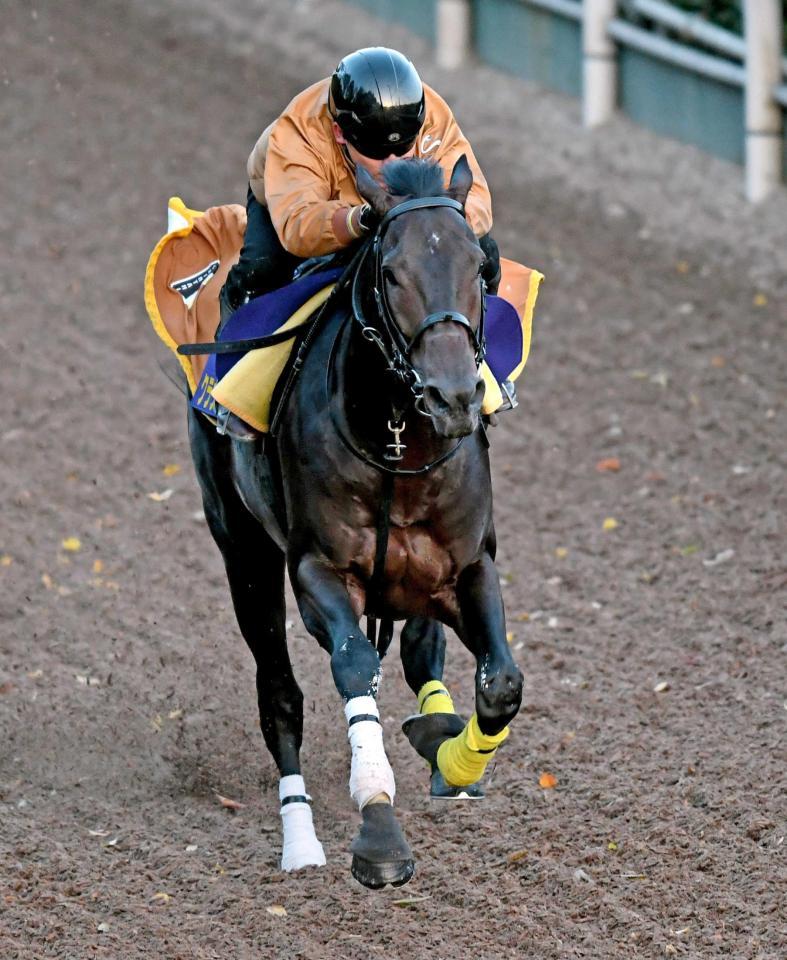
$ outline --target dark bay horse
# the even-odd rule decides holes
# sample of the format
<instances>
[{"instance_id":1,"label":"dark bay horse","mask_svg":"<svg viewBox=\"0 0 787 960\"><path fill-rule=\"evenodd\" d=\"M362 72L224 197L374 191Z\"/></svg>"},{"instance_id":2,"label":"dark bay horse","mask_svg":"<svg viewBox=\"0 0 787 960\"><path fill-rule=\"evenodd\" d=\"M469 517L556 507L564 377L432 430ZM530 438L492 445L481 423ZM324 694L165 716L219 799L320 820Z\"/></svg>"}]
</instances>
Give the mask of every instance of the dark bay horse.
<instances>
[{"instance_id":1,"label":"dark bay horse","mask_svg":"<svg viewBox=\"0 0 787 960\"><path fill-rule=\"evenodd\" d=\"M326 862L314 829L299 758L304 699L293 675L285 635L284 571L286 566L305 626L328 654L334 682L343 702L352 752L350 791L363 816L353 847L352 875L371 889L407 882L414 870L413 856L393 813L394 778L384 750L376 700L384 642L372 643L360 626L362 616L406 621L401 634L401 655L406 681L418 697L419 713L405 725L412 744L430 763L445 792L477 782L521 704L522 678L509 650L497 571L488 452L480 411L485 387L478 371L483 354L483 253L462 212L473 179L464 156L455 165L447 191L440 166L421 160L392 161L385 169L385 188L359 169L358 187L381 221L360 262L351 292L336 298L320 321L274 438L267 437L265 448L220 435L190 407L189 422L192 452L210 529L223 555L239 627L256 661L259 711L263 736L279 770L284 838L282 868L288 870ZM441 679L445 652L444 624L452 627L476 658L475 713L467 723L457 717Z\"/></svg>"}]
</instances>

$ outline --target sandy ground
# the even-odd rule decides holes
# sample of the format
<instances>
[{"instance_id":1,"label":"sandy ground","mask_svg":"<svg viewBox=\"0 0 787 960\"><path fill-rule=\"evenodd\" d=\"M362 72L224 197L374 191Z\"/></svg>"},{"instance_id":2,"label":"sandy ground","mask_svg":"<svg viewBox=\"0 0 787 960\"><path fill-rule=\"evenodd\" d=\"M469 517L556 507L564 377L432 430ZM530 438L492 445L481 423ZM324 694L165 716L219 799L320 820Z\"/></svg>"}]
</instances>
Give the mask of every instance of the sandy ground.
<instances>
[{"instance_id":1,"label":"sandy ground","mask_svg":"<svg viewBox=\"0 0 787 960\"><path fill-rule=\"evenodd\" d=\"M787 955L785 848L785 392L784 359L787 193L756 210L743 203L740 170L620 121L590 136L580 130L578 104L475 65L458 75L439 74L424 43L338 2L74 2L13 3L3 14L0 178L3 418L0 470L0 957L37 958L390 958L494 960L673 956L773 960ZM493 185L501 247L547 274L519 408L492 436L500 559L514 650L526 675L525 705L495 766L484 805L448 808L429 802L426 771L398 729L413 706L393 649L380 696L388 749L398 780L400 817L419 861L416 876L406 889L373 894L350 879L348 846L358 821L348 796L345 727L325 659L292 611L292 649L307 705L304 768L329 866L294 876L281 874L275 771L257 729L252 663L235 625L220 560L205 528L187 451L183 401L156 368L165 355L146 320L140 288L147 254L164 228L166 198L177 193L195 208L243 198L245 157L259 131L300 87L326 74L349 48L380 41L406 49L451 102ZM446 677L464 711L472 704L472 661L453 640ZM217 792L246 804L234 815L218 803ZM614 456L621 470L599 473L596 463ZM555 790L538 787L545 770L558 778ZM162 503L147 495L173 489Z\"/></svg>"}]
</instances>

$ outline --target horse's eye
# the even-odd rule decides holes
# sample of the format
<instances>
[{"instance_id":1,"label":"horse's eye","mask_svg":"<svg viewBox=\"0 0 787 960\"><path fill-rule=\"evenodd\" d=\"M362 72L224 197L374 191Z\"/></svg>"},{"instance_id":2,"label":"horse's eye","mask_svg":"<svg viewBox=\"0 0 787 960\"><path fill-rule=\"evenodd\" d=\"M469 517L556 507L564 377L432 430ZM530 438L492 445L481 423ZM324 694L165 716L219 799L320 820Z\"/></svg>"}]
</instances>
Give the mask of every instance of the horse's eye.
<instances>
[{"instance_id":1,"label":"horse's eye","mask_svg":"<svg viewBox=\"0 0 787 960\"><path fill-rule=\"evenodd\" d=\"M487 263L487 261L485 258L480 264L478 268L477 275L481 276Z\"/></svg>"},{"instance_id":2,"label":"horse's eye","mask_svg":"<svg viewBox=\"0 0 787 960\"><path fill-rule=\"evenodd\" d=\"M392 270L388 268L384 268L383 272L383 276L386 283L393 287L398 286L399 284Z\"/></svg>"}]
</instances>

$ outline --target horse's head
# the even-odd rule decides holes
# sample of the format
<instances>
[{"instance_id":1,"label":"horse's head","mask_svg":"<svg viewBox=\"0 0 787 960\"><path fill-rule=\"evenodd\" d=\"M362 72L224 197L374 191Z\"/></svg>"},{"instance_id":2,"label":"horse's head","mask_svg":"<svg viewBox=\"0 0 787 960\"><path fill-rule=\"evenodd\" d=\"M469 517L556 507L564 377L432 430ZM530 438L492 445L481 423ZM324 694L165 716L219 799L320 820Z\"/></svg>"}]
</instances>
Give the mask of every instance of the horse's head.
<instances>
[{"instance_id":1,"label":"horse's head","mask_svg":"<svg viewBox=\"0 0 787 960\"><path fill-rule=\"evenodd\" d=\"M362 169L358 170L358 189L383 222L377 254L376 283L382 299L380 309L388 314L401 353L417 375L422 396L418 403L420 410L431 418L436 432L445 438L458 438L472 433L477 427L485 386L479 374L482 304L481 268L485 257L462 212L454 205L438 205L406 210L402 215L386 216L408 199L427 197L450 197L463 207L472 183L472 173L464 155L457 161L446 190L441 167L432 161L407 159L392 161L384 166L385 186L381 186Z\"/></svg>"}]
</instances>

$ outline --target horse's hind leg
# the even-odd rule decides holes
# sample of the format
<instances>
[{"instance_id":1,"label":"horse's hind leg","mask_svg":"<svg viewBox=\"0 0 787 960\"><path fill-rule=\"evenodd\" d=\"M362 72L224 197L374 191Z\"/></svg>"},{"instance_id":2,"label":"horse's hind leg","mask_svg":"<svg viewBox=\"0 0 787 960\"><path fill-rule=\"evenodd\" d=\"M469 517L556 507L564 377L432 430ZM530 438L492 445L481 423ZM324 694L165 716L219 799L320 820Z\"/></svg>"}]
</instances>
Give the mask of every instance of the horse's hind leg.
<instances>
[{"instance_id":1,"label":"horse's hind leg","mask_svg":"<svg viewBox=\"0 0 787 960\"><path fill-rule=\"evenodd\" d=\"M192 450L202 491L206 517L213 536L222 553L238 624L256 662L256 679L260 724L265 742L280 772L279 794L283 827L282 870L325 864L324 852L314 830L310 805L300 767L303 720L303 696L293 674L286 641L284 586L284 554L244 506L229 479L228 443L222 438L206 436L201 424L191 423Z\"/></svg>"},{"instance_id":2,"label":"horse's hind leg","mask_svg":"<svg viewBox=\"0 0 787 960\"><path fill-rule=\"evenodd\" d=\"M484 796L483 789L477 784L462 787L448 786L436 764L436 750L443 741L458 734L464 728L464 722L456 714L451 696L442 679L445 659L446 639L442 624L437 621L415 616L407 621L401 632L400 645L401 658L406 681L417 697L419 713L404 721L403 730L416 750L428 759L431 769L430 795L435 799L479 799Z\"/></svg>"}]
</instances>

